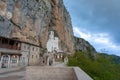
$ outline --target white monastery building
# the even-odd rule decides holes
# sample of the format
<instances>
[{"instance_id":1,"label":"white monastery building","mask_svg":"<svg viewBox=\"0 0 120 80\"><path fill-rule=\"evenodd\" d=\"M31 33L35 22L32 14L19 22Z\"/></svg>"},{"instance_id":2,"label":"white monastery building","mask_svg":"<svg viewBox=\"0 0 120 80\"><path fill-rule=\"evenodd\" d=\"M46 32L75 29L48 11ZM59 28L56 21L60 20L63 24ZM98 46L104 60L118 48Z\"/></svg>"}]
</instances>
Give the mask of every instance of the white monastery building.
<instances>
[{"instance_id":1,"label":"white monastery building","mask_svg":"<svg viewBox=\"0 0 120 80\"><path fill-rule=\"evenodd\" d=\"M50 52L55 51L53 50L58 51L59 49L59 44L58 46L59 42L59 38L54 36L54 31L50 31L49 40L48 38L47 47L47 51Z\"/></svg>"}]
</instances>

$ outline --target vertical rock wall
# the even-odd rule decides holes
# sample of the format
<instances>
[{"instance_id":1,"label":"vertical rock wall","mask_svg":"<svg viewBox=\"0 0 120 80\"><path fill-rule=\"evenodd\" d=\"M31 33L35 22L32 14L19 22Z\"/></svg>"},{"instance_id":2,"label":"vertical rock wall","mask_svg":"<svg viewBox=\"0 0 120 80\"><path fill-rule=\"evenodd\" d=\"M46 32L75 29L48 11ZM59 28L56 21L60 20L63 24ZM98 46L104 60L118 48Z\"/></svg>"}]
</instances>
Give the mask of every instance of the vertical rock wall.
<instances>
[{"instance_id":1,"label":"vertical rock wall","mask_svg":"<svg viewBox=\"0 0 120 80\"><path fill-rule=\"evenodd\" d=\"M51 14L51 18L50 23L48 27L42 30L44 34L45 30L46 31L50 32L48 31L53 30L55 32L55 36L59 37L60 41L59 40L59 45L60 49L66 52L69 52L74 53L74 45L73 30L72 28L70 16L65 7L63 4L63 1L61 0L51 0L51 5L52 9ZM44 39L41 39L41 42L43 46L45 46L44 43L46 44L45 37L42 38ZM47 34L43 36L49 36ZM46 39L47 41L47 38Z\"/></svg>"},{"instance_id":2,"label":"vertical rock wall","mask_svg":"<svg viewBox=\"0 0 120 80\"><path fill-rule=\"evenodd\" d=\"M53 30L55 32L55 36L59 37L60 41L59 40L59 45L60 49L61 49L66 52L74 53L74 41L72 27L71 23L70 16L63 4L63 0L8 0L0 0L0 36L2 36L10 38L18 39L22 41L33 43L38 45L42 44L40 45L44 48L46 48L46 45L48 38L49 31Z\"/></svg>"}]
</instances>

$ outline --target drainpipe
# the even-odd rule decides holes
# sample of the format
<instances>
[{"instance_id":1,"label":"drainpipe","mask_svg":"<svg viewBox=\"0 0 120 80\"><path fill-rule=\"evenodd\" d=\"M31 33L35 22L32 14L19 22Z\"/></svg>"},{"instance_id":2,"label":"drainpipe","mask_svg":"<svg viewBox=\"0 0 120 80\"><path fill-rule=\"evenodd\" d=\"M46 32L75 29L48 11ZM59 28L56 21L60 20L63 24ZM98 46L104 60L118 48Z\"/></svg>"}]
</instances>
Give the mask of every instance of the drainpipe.
<instances>
[{"instance_id":1,"label":"drainpipe","mask_svg":"<svg viewBox=\"0 0 120 80\"><path fill-rule=\"evenodd\" d=\"M1 51L0 54L0 68L2 68L2 60Z\"/></svg>"},{"instance_id":2,"label":"drainpipe","mask_svg":"<svg viewBox=\"0 0 120 80\"><path fill-rule=\"evenodd\" d=\"M1 67L1 51L0 53L0 69Z\"/></svg>"},{"instance_id":3,"label":"drainpipe","mask_svg":"<svg viewBox=\"0 0 120 80\"><path fill-rule=\"evenodd\" d=\"M28 59L28 65L29 67L29 63L30 53L30 45L29 43L29 48Z\"/></svg>"}]
</instances>

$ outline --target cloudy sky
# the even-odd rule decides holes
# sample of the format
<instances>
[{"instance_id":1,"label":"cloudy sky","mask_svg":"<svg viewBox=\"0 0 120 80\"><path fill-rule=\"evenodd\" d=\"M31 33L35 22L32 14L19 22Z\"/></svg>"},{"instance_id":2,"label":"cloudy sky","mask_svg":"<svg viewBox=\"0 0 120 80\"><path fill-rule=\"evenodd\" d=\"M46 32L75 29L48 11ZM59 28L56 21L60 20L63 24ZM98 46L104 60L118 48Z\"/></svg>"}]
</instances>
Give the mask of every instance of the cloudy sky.
<instances>
[{"instance_id":1,"label":"cloudy sky","mask_svg":"<svg viewBox=\"0 0 120 80\"><path fill-rule=\"evenodd\" d=\"M64 3L71 16L72 22L74 33L74 35L79 37L83 38L88 41L95 47L98 52L105 52L111 54L115 54L120 56L120 0L64 0Z\"/></svg>"}]
</instances>

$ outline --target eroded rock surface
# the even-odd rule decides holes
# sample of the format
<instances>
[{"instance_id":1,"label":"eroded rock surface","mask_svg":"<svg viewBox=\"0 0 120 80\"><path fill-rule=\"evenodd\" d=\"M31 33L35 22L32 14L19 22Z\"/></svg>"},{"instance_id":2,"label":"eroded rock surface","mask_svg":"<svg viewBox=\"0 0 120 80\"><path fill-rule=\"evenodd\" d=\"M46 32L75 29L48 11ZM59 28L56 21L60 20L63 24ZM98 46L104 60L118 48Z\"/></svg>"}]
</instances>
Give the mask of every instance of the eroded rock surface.
<instances>
[{"instance_id":1,"label":"eroded rock surface","mask_svg":"<svg viewBox=\"0 0 120 80\"><path fill-rule=\"evenodd\" d=\"M53 30L59 38L60 39L59 44L60 44L59 46L62 50L72 52L70 53L74 52L74 43L72 27L70 18L69 14L63 4L63 1L61 0L8 0L0 0L0 36L8 37L11 38L18 39L22 41L28 42L36 44L42 44L40 45L44 48L46 48L46 43L48 39L48 37L49 31Z\"/></svg>"},{"instance_id":2,"label":"eroded rock surface","mask_svg":"<svg viewBox=\"0 0 120 80\"><path fill-rule=\"evenodd\" d=\"M76 41L74 37L73 32L70 15L69 14L66 9L63 3L63 0L8 0L0 0L0 36L2 36L10 38L18 39L25 42L33 43L39 45L40 45L44 48L46 48L46 44L48 40L50 30L54 31L55 35L55 36L59 37L59 48L65 52L67 52L74 53L76 49L78 50L83 48L85 49L82 45L83 45L88 46L84 42L81 44L81 40L80 43L76 45L77 42Z\"/></svg>"}]
</instances>

